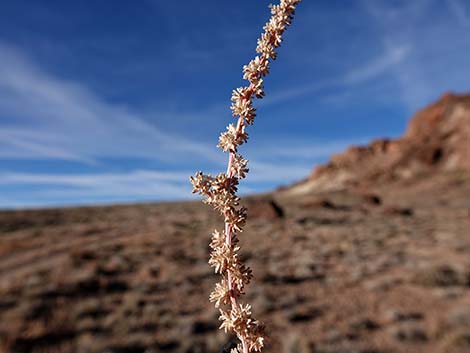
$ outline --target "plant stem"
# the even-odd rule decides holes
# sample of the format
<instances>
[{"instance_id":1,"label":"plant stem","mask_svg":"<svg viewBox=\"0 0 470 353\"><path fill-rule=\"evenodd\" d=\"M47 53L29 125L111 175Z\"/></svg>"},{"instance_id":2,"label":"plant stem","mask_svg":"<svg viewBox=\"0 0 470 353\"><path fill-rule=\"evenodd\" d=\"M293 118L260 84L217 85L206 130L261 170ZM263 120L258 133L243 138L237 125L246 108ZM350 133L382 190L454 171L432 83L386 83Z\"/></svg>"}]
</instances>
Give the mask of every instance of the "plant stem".
<instances>
[{"instance_id":1,"label":"plant stem","mask_svg":"<svg viewBox=\"0 0 470 353\"><path fill-rule=\"evenodd\" d=\"M232 308L237 307L238 303L237 301L237 297L235 293L233 284L231 271L227 269L227 280L229 289L231 305ZM231 249L232 245L232 236L233 232L232 227L229 223L225 222L225 242ZM233 160L235 156L235 152L230 150L228 159L227 170L226 174L228 178L233 178L233 171L232 166ZM243 353L250 353L246 340L242 337L238 337L241 341L243 349ZM237 124L237 131L240 131L243 123L244 118L239 116Z\"/></svg>"}]
</instances>

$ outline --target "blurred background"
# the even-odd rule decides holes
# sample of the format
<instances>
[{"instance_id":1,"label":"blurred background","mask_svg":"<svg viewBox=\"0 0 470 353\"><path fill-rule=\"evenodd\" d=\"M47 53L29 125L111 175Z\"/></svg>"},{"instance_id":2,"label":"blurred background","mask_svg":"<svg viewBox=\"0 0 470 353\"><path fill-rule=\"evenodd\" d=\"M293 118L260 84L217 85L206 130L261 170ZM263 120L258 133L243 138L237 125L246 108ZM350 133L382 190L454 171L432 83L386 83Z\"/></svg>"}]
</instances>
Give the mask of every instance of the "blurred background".
<instances>
[{"instance_id":1,"label":"blurred background","mask_svg":"<svg viewBox=\"0 0 470 353\"><path fill-rule=\"evenodd\" d=\"M190 1L176 2L153 0L135 2L117 1L86 2L17 0L0 3L0 208L7 208L184 199L190 198L188 176L199 170L216 173L224 168L225 156L215 147L218 135L232 119L229 110L231 90L244 84L241 69L255 54L256 40L269 16L268 1ZM463 0L434 0L394 1L364 0L360 1L306 1L301 4L293 28L286 33L285 41L266 81L266 98L256 102L259 118L249 132L252 138L242 152L251 162L252 173L241 188L244 193L264 191L304 178L314 165L354 143L365 143L373 137L394 137L402 134L410 114L449 90L468 91L468 33L470 26L470 4Z\"/></svg>"}]
</instances>

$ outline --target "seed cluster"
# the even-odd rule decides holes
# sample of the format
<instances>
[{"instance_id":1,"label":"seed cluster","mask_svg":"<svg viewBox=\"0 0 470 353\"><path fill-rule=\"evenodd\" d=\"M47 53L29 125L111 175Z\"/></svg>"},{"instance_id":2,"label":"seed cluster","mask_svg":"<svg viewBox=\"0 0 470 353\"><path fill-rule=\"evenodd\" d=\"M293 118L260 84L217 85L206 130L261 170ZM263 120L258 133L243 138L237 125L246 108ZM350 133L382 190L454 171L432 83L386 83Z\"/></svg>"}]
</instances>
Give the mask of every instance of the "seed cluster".
<instances>
[{"instance_id":1,"label":"seed cluster","mask_svg":"<svg viewBox=\"0 0 470 353\"><path fill-rule=\"evenodd\" d=\"M295 6L302 0L281 0L278 5L270 5L272 16L263 28L264 30L257 42L256 57L243 67L243 78L249 81L249 86L237 88L232 92L231 105L232 115L238 118L236 125L229 124L226 131L220 135L218 146L225 152L229 152L229 157L227 171L216 176L206 175L199 172L190 178L193 188L193 192L205 196L205 202L221 213L225 221L225 231L214 230L210 246L212 250L209 263L222 278L210 295L210 299L220 311L221 328L228 332L236 334L241 343L230 353L248 353L261 350L265 342L264 325L253 318L250 304L239 304L239 299L252 277L252 271L240 261L237 233L241 232L247 217L246 209L239 204L240 198L236 195L240 179L245 178L248 171L247 162L238 152L238 147L248 140L248 135L245 130L247 126L253 124L256 114L253 104L253 98L264 98L263 77L269 73L269 62L277 57L276 49L280 46L285 29L290 25L295 11Z\"/></svg>"}]
</instances>

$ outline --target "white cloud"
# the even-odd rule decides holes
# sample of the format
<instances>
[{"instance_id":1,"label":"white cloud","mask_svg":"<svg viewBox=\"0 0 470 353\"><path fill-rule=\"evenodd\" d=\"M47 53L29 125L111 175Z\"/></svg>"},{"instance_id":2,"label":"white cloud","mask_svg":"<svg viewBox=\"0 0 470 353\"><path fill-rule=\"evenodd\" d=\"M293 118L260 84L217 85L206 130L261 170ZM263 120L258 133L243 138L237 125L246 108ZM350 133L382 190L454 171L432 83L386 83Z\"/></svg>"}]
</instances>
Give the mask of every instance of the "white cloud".
<instances>
[{"instance_id":1,"label":"white cloud","mask_svg":"<svg viewBox=\"0 0 470 353\"><path fill-rule=\"evenodd\" d=\"M212 174L218 173L226 162L226 155L201 143L193 142L183 137L170 135L144 120L125 106L108 102L83 85L59 79L35 66L25 55L12 48L0 44L0 158L10 158L59 159L91 164L98 163L101 157L140 157L167 161L173 159L179 167L198 158L198 163L212 162ZM10 207L118 201L156 200L190 198L190 186L188 178L194 171L180 171L137 170L119 173L71 174L0 172L0 190L15 190L15 201L4 197L0 202L0 207ZM243 191L260 190L260 185L277 185L292 182L308 175L316 159L325 157L339 148L338 143L314 144L308 141L295 141L280 147L265 145L253 151L250 177L243 181ZM278 163L288 160L288 164Z\"/></svg>"},{"instance_id":2,"label":"white cloud","mask_svg":"<svg viewBox=\"0 0 470 353\"><path fill-rule=\"evenodd\" d=\"M297 161L307 159L313 161L317 159L331 156L332 154L343 150L353 144L364 143L371 139L364 137L360 137L360 138L340 140L319 141L315 142L307 140L300 140L282 139L282 143L276 144L258 144L257 148L250 152L255 160L268 160Z\"/></svg>"},{"instance_id":3,"label":"white cloud","mask_svg":"<svg viewBox=\"0 0 470 353\"><path fill-rule=\"evenodd\" d=\"M470 8L466 1L454 0L448 0L444 3L433 0L422 0L392 3L384 0L363 0L364 10L371 15L378 39L387 47L411 47L412 49L407 58L401 65L397 65L394 70L399 85L398 90L403 102L411 112L424 106L446 91L466 92L470 87L466 78L470 73L467 62L468 52L468 40L466 35Z\"/></svg>"},{"instance_id":4,"label":"white cloud","mask_svg":"<svg viewBox=\"0 0 470 353\"><path fill-rule=\"evenodd\" d=\"M249 187L251 184L264 183L274 184L277 186L283 184L288 184L304 178L309 175L313 167L313 164L301 163L291 163L287 164L277 163L272 163L252 161L250 165L250 172L249 179L247 179L246 183Z\"/></svg>"},{"instance_id":5,"label":"white cloud","mask_svg":"<svg viewBox=\"0 0 470 353\"><path fill-rule=\"evenodd\" d=\"M81 173L67 174L6 172L0 173L0 191L15 188L19 191L14 195L18 197L14 202L7 199L0 200L0 207L6 207L10 208L60 204L70 204L114 201L115 202L151 200L191 199L191 188L188 178L194 172L189 170L183 171L136 170L122 173L97 173L89 174ZM281 147L263 145L253 151L249 165L250 171L248 178L241 183L241 191L245 194L291 183L307 176L319 159L325 159L333 153L343 150L352 141L337 141L326 143L313 143L306 141L288 141ZM222 171L214 169L205 171L214 175Z\"/></svg>"},{"instance_id":6,"label":"white cloud","mask_svg":"<svg viewBox=\"0 0 470 353\"><path fill-rule=\"evenodd\" d=\"M26 187L37 186L32 191L25 187L24 192L18 193L16 204L30 205L35 203L31 200L38 200L37 204L41 205L59 203L72 204L80 200L96 201L101 202L111 200L118 201L157 200L189 198L191 189L188 178L191 172L165 172L144 170L125 173L66 174L30 173L22 173L12 172L0 174L0 187L10 187L15 186ZM8 203L0 206L11 207Z\"/></svg>"},{"instance_id":7,"label":"white cloud","mask_svg":"<svg viewBox=\"0 0 470 353\"><path fill-rule=\"evenodd\" d=\"M367 82L377 78L384 74L391 71L408 57L412 49L410 45L399 45L395 46L386 46L385 50L378 56L373 58L362 66L355 68L344 73L341 77L333 78L332 79L299 86L291 89L284 89L278 93L274 92L258 104L264 106L279 103L298 98L298 97L314 93L321 93L324 89L339 88L349 88L355 85Z\"/></svg>"},{"instance_id":8,"label":"white cloud","mask_svg":"<svg viewBox=\"0 0 470 353\"><path fill-rule=\"evenodd\" d=\"M249 178L246 181L248 185L259 183L272 183L276 186L289 184L302 179L308 176L316 165L329 159L333 154L341 152L351 145L361 143L365 143L371 139L364 137L351 140L335 140L326 142L296 141L283 140L282 144L274 145L261 145L254 150L251 154L252 159L249 164L250 170Z\"/></svg>"},{"instance_id":9,"label":"white cloud","mask_svg":"<svg viewBox=\"0 0 470 353\"><path fill-rule=\"evenodd\" d=\"M411 47L408 45L397 45L399 46L388 47L382 55L372 60L366 65L364 67L358 68L347 73L344 77L344 84L348 85L352 85L371 80L383 74L403 62L409 55L411 51Z\"/></svg>"},{"instance_id":10,"label":"white cloud","mask_svg":"<svg viewBox=\"0 0 470 353\"><path fill-rule=\"evenodd\" d=\"M124 104L111 103L100 97L88 88L78 83L60 79L46 72L30 61L24 54L13 48L0 43L0 122L0 157L5 158L38 158L61 159L89 162L105 157L138 157L168 161L183 159L188 160L195 157L220 164L221 159L214 149L209 148L205 145L181 136L166 133L153 124L142 119Z\"/></svg>"},{"instance_id":11,"label":"white cloud","mask_svg":"<svg viewBox=\"0 0 470 353\"><path fill-rule=\"evenodd\" d=\"M447 2L452 12L455 16L461 25L466 26L466 27L470 26L470 5L468 1L469 0L448 0Z\"/></svg>"},{"instance_id":12,"label":"white cloud","mask_svg":"<svg viewBox=\"0 0 470 353\"><path fill-rule=\"evenodd\" d=\"M111 185L124 184L128 184L132 185L144 182L150 182L154 183L163 182L173 182L178 183L185 179L187 179L191 172L169 172L142 170L138 170L133 172L123 173L80 174L60 174L22 173L12 172L0 173L0 185L11 184L19 184L62 185L78 187L101 187L107 184Z\"/></svg>"},{"instance_id":13,"label":"white cloud","mask_svg":"<svg viewBox=\"0 0 470 353\"><path fill-rule=\"evenodd\" d=\"M11 187L19 187L24 190L15 194L16 200L14 201L4 198L0 199L0 208L12 208L33 206L60 205L70 205L86 203L133 202L148 200L163 200L192 199L189 177L193 172L165 173L152 170L142 170L126 173L74 174L7 173L0 174L0 190ZM284 165L259 162L254 162L250 165L251 171L248 179L242 182L241 189L244 194L260 190L260 184L277 186L301 179L308 175L311 169L311 165L299 164ZM213 175L221 171L213 171Z\"/></svg>"},{"instance_id":14,"label":"white cloud","mask_svg":"<svg viewBox=\"0 0 470 353\"><path fill-rule=\"evenodd\" d=\"M362 2L365 6L368 12L383 22L400 20L414 18L424 15L425 10L436 0L425 0L403 1L392 2L388 0L363 0Z\"/></svg>"}]
</instances>

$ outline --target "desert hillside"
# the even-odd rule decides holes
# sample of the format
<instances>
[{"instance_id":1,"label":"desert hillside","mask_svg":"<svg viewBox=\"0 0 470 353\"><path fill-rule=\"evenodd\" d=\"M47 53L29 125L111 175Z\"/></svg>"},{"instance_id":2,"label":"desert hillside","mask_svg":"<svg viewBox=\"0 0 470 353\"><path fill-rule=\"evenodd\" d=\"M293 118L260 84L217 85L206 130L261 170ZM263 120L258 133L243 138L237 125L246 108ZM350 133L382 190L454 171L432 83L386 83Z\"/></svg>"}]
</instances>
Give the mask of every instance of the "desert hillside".
<instances>
[{"instance_id":1,"label":"desert hillside","mask_svg":"<svg viewBox=\"0 0 470 353\"><path fill-rule=\"evenodd\" d=\"M376 141L365 147L353 147L315 170L306 180L288 189L245 199L249 212L249 221L241 237L243 257L254 271L254 281L247 291L247 297L257 317L266 323L270 339L265 353L470 353L470 96L448 95L416 114L402 139ZM210 231L222 221L208 208L195 202L23 211L0 211L0 352L149 353L153 352L212 353L229 350L230 341L218 328L217 312L208 301L208 295L217 279L207 264Z\"/></svg>"},{"instance_id":2,"label":"desert hillside","mask_svg":"<svg viewBox=\"0 0 470 353\"><path fill-rule=\"evenodd\" d=\"M395 140L387 139L378 139L365 146L353 146L344 152L333 156L328 164L316 167L310 176L294 189L302 193L309 190L333 190L347 187L375 185L400 180L408 180L413 181L421 177L438 173L463 170L470 171L470 95L457 95L448 92L436 102L418 112L411 120L407 130L401 138Z\"/></svg>"}]
</instances>

